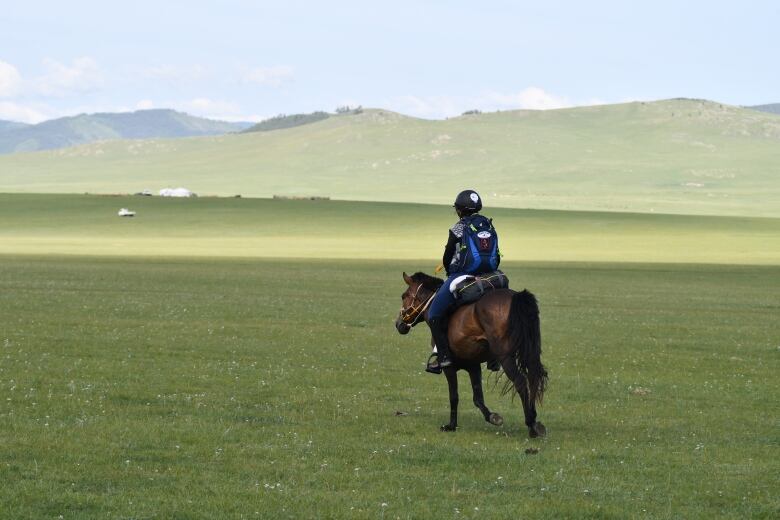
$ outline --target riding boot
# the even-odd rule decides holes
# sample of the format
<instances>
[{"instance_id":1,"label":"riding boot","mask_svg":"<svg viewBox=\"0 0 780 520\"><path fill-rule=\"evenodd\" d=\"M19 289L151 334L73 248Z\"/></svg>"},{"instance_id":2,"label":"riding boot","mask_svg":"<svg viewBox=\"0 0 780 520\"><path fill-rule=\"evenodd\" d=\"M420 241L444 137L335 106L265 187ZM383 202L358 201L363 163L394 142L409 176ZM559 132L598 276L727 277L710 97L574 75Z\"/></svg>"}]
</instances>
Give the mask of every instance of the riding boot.
<instances>
[{"instance_id":1,"label":"riding boot","mask_svg":"<svg viewBox=\"0 0 780 520\"><path fill-rule=\"evenodd\" d=\"M445 318L433 318L428 321L429 326L431 330L438 354L439 362L439 367L444 368L453 365L452 357L450 352L447 327L448 320Z\"/></svg>"}]
</instances>

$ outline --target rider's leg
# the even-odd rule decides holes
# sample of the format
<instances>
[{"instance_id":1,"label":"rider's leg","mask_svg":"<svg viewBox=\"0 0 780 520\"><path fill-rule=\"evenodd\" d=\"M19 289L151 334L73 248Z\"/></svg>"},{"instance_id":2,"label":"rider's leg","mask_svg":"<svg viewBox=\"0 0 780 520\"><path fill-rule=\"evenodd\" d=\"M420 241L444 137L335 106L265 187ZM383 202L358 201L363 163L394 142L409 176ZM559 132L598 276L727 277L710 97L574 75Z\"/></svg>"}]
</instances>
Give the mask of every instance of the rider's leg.
<instances>
[{"instance_id":1,"label":"rider's leg","mask_svg":"<svg viewBox=\"0 0 780 520\"><path fill-rule=\"evenodd\" d=\"M444 317L430 318L428 324L431 329L436 345L440 368L444 368L452 365L452 357L450 353L447 326L447 319L445 315Z\"/></svg>"},{"instance_id":2,"label":"rider's leg","mask_svg":"<svg viewBox=\"0 0 780 520\"><path fill-rule=\"evenodd\" d=\"M439 366L443 368L452 365L452 357L450 352L447 328L447 312L455 301L449 289L450 279L455 277L451 276L446 280L442 286L437 292L429 308L427 321L430 328L437 349L439 361Z\"/></svg>"}]
</instances>

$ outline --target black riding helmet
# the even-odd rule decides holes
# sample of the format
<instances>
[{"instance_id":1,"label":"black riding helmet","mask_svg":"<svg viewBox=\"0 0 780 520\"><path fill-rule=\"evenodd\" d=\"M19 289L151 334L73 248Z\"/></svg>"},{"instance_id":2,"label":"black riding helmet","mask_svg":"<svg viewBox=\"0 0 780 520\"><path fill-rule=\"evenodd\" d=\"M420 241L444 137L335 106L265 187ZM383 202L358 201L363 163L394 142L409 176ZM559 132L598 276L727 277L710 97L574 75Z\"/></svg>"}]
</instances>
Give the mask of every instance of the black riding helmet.
<instances>
[{"instance_id":1,"label":"black riding helmet","mask_svg":"<svg viewBox=\"0 0 780 520\"><path fill-rule=\"evenodd\" d=\"M471 214L479 212L482 208L481 198L477 192L473 190L464 190L458 194L453 205L455 209L466 214Z\"/></svg>"}]
</instances>

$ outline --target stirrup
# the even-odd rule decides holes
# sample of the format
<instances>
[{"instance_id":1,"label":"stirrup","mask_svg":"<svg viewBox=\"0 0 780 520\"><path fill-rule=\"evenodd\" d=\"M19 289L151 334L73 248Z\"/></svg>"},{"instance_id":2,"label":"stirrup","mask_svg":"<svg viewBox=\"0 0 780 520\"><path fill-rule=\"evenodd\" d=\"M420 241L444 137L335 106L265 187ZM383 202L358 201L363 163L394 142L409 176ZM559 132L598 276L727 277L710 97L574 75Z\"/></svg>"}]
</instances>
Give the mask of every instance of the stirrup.
<instances>
[{"instance_id":1,"label":"stirrup","mask_svg":"<svg viewBox=\"0 0 780 520\"><path fill-rule=\"evenodd\" d=\"M426 365L425 371L434 374L441 374L442 370L441 366L439 364L438 357L437 353L432 353L428 359Z\"/></svg>"}]
</instances>

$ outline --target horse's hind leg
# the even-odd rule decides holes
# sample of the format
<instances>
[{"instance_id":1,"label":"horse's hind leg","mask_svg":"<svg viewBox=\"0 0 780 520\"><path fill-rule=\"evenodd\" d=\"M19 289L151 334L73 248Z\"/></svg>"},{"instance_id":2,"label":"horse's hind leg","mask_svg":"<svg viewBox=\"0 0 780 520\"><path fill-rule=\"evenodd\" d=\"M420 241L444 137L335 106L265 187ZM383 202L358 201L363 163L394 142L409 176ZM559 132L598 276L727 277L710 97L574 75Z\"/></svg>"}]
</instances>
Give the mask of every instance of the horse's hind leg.
<instances>
[{"instance_id":1,"label":"horse's hind leg","mask_svg":"<svg viewBox=\"0 0 780 520\"><path fill-rule=\"evenodd\" d=\"M467 369L471 382L473 393L473 401L475 405L482 413L486 421L494 425L499 426L503 424L503 418L497 413L491 412L484 403L484 398L482 386L482 377L481 365L475 365Z\"/></svg>"},{"instance_id":2,"label":"horse's hind leg","mask_svg":"<svg viewBox=\"0 0 780 520\"><path fill-rule=\"evenodd\" d=\"M529 391L526 376L518 369L515 358L508 356L502 359L501 363L506 375L513 384L521 399L524 411L525 423L529 430L529 436L533 438L546 435L546 431L543 425L536 421L537 414L534 402L530 400Z\"/></svg>"},{"instance_id":3,"label":"horse's hind leg","mask_svg":"<svg viewBox=\"0 0 780 520\"><path fill-rule=\"evenodd\" d=\"M457 369L454 365L443 369L448 383L450 407L450 423L440 427L441 431L455 431L457 428L457 420L459 396L458 394Z\"/></svg>"}]
</instances>

